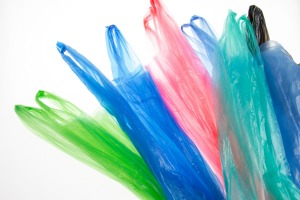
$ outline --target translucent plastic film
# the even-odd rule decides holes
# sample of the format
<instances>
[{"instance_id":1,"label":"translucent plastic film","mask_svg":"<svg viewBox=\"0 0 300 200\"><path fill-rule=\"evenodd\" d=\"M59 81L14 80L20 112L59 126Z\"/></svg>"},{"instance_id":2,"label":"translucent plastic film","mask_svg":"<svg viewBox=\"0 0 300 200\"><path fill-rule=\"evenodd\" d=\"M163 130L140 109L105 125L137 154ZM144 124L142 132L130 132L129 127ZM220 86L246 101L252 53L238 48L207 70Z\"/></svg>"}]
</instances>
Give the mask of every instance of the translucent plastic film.
<instances>
[{"instance_id":1,"label":"translucent plastic film","mask_svg":"<svg viewBox=\"0 0 300 200\"><path fill-rule=\"evenodd\" d=\"M205 19L199 16L194 15L190 20L190 23L185 24L181 26L181 31L185 34L193 48L196 52L200 59L203 63L210 75L211 77L212 75L213 67L212 63L214 63L215 54L215 50L217 45L217 38L214 32Z\"/></svg>"},{"instance_id":2,"label":"translucent plastic film","mask_svg":"<svg viewBox=\"0 0 300 200\"><path fill-rule=\"evenodd\" d=\"M143 123L128 103L119 92L117 88L91 63L87 59L70 47L58 42L57 47L63 58L73 71L95 96L103 107L112 115L114 116L123 130L128 136L162 187L167 198L170 199L194 199L201 198L214 199L214 194L209 190L208 186L204 188L200 178L194 170L181 151L175 147L173 141L166 136L162 137L158 139L149 128L150 128Z\"/></svg>"},{"instance_id":3,"label":"translucent plastic film","mask_svg":"<svg viewBox=\"0 0 300 200\"><path fill-rule=\"evenodd\" d=\"M264 42L260 47L261 53L264 64L265 73L273 103L280 129L286 155L294 181L297 185L300 189L300 68L294 61L284 48L277 42L273 41Z\"/></svg>"},{"instance_id":4,"label":"translucent plastic film","mask_svg":"<svg viewBox=\"0 0 300 200\"><path fill-rule=\"evenodd\" d=\"M227 199L300 199L300 192L291 180L290 174L283 147L281 136L264 73L257 42L251 25L247 18L244 16L236 20L236 14L230 11L225 22L224 30L219 42L219 53L213 74L213 78L217 95L218 127L219 135L221 156L226 188Z\"/></svg>"},{"instance_id":5,"label":"translucent plastic film","mask_svg":"<svg viewBox=\"0 0 300 200\"><path fill-rule=\"evenodd\" d=\"M155 178L126 135L120 128L114 119L110 115L103 111L99 112L96 117L91 117L79 109L71 103L53 94L43 91L39 91L36 96L36 101L41 108L29 107L18 104L15 108L16 113L25 125L46 141L86 164L116 180L121 183L138 196L144 199L164 199L164 195L162 189Z\"/></svg>"},{"instance_id":6,"label":"translucent plastic film","mask_svg":"<svg viewBox=\"0 0 300 200\"><path fill-rule=\"evenodd\" d=\"M132 108L139 118L142 123L148 128L150 133L159 140L164 140L165 137L169 138L170 143L164 148L167 148L174 152L181 152L182 156L178 154L178 162L186 162L190 165L194 172L189 172L190 168L185 170L185 178L191 179L190 175L195 172L197 175L197 179L195 176L195 184L203 191L205 198L223 199L224 196L222 187L218 179L204 160L194 144L186 135L169 112L162 99L150 75L145 69L119 30L115 25L113 25L108 27L106 33L107 49L112 65L112 69L116 86L120 92ZM211 194L205 194L209 192ZM184 160L179 160L180 158Z\"/></svg>"},{"instance_id":7,"label":"translucent plastic film","mask_svg":"<svg viewBox=\"0 0 300 200\"><path fill-rule=\"evenodd\" d=\"M147 69L150 73L164 101L172 114L188 136L190 137L200 151L202 155L222 183L223 181L218 145L218 139L215 116L213 108L212 89L211 77L184 35L172 17L168 14L159 0L152 0L149 12L144 19L144 25L147 33L155 48L157 53L153 62L148 65Z\"/></svg>"}]
</instances>

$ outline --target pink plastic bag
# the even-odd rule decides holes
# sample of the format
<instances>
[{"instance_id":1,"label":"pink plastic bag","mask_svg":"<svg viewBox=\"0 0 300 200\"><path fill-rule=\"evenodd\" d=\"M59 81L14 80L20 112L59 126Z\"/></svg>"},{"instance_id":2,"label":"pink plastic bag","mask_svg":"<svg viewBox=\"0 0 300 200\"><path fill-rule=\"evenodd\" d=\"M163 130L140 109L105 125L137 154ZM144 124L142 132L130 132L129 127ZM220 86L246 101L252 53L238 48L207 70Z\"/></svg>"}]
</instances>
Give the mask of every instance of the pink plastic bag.
<instances>
[{"instance_id":1,"label":"pink plastic bag","mask_svg":"<svg viewBox=\"0 0 300 200\"><path fill-rule=\"evenodd\" d=\"M218 138L216 124L216 120L213 105L213 91L211 78L205 67L192 48L184 35L174 20L166 11L160 0L152 0L149 12L144 19L144 25L147 33L157 52L152 63L150 63L147 67L158 88L163 99L173 115L189 137L191 138L222 184L223 186L223 179L220 159L218 147Z\"/></svg>"}]
</instances>

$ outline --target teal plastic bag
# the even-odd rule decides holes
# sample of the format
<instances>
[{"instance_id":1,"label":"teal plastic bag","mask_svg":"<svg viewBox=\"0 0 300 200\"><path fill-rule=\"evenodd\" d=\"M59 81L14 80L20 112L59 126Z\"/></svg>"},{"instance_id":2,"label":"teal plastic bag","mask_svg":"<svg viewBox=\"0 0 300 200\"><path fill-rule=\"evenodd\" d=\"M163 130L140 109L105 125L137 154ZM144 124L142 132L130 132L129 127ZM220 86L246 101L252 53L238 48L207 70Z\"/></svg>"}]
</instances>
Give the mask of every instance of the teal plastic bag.
<instances>
[{"instance_id":1,"label":"teal plastic bag","mask_svg":"<svg viewBox=\"0 0 300 200\"><path fill-rule=\"evenodd\" d=\"M300 192L291 180L289 169L284 151L279 128L272 103L264 74L263 67L258 46L251 24L245 16L236 19L236 14L230 10L225 23L225 25L223 33L218 43L219 48L213 72L213 80L216 91L216 110L218 114L218 126L220 150L226 189L227 199L300 199Z\"/></svg>"}]
</instances>

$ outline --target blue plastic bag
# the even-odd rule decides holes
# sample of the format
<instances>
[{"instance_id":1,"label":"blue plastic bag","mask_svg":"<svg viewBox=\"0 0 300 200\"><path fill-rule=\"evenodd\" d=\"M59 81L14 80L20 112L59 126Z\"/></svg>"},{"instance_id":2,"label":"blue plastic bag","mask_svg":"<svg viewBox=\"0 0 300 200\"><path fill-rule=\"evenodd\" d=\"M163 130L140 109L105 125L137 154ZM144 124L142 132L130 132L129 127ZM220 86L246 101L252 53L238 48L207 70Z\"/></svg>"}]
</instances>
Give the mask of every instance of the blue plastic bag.
<instances>
[{"instance_id":1,"label":"blue plastic bag","mask_svg":"<svg viewBox=\"0 0 300 200\"><path fill-rule=\"evenodd\" d=\"M293 179L299 189L300 187L300 68L294 61L288 52L277 42L271 40L264 43L260 46L261 54L264 64L265 73L273 104L280 128L285 151L286 157L289 164Z\"/></svg>"},{"instance_id":2,"label":"blue plastic bag","mask_svg":"<svg viewBox=\"0 0 300 200\"><path fill-rule=\"evenodd\" d=\"M153 136L160 140L166 137L170 139L173 145L169 144L168 148L172 147L178 149L183 155L181 162L185 162L189 163L197 175L198 181L198 186L204 192L206 197L213 197L216 199L224 199L224 192L221 184L192 141L187 136L177 123L170 113L162 99L149 73L141 63L119 30L115 25L113 25L108 27L106 32L107 50L111 61L114 80L118 89L137 115L142 123L147 127ZM185 170L186 178L190 176L191 172ZM182 157L179 155L178 159Z\"/></svg>"},{"instance_id":3,"label":"blue plastic bag","mask_svg":"<svg viewBox=\"0 0 300 200\"><path fill-rule=\"evenodd\" d=\"M62 43L58 43L57 48L62 57L78 77L96 97L100 103L111 115L115 117L120 126L130 139L164 190L165 194L168 199L215 199L215 194L211 193L208 186L203 189L201 182L201 178L194 171L191 165L185 158L182 152L174 146L174 142L166 136L159 139L152 134L150 128L144 125L128 103L119 92L117 88L90 62L86 58L70 47Z\"/></svg>"}]
</instances>

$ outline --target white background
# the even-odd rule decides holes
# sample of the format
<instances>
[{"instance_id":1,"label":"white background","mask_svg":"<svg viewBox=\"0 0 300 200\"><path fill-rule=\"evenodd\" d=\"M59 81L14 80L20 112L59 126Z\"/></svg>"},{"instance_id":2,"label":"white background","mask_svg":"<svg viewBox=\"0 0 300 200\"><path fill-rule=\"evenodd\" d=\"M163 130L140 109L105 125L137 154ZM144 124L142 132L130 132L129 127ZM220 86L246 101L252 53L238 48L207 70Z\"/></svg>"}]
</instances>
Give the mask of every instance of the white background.
<instances>
[{"instance_id":1,"label":"white background","mask_svg":"<svg viewBox=\"0 0 300 200\"><path fill-rule=\"evenodd\" d=\"M128 199L137 199L134 195L121 185L76 160L45 142L26 129L14 112L14 105L19 104L35 106L34 97L37 90L46 90L69 100L89 113L93 111L98 107L98 103L85 87L62 60L56 49L56 42L61 41L73 47L83 54L95 64L110 78L110 66L106 51L104 32L107 25L116 24L120 29L140 58L145 64L151 60L152 52L151 46L144 32L143 19L150 5L150 0L110 0L104 1L94 0L75 1L67 0L63 1L55 0L50 1L40 0L0 0L0 200L71 200ZM179 25L188 22L191 16L195 14L204 17L214 28L219 36L222 32L223 24L229 8L237 12L238 16L246 14L250 5L255 4L263 10L271 39L280 42L292 56L296 62L300 63L300 0L273 1L221 0L165 0L164 3Z\"/></svg>"}]
</instances>

